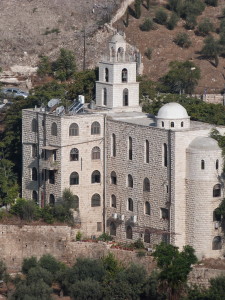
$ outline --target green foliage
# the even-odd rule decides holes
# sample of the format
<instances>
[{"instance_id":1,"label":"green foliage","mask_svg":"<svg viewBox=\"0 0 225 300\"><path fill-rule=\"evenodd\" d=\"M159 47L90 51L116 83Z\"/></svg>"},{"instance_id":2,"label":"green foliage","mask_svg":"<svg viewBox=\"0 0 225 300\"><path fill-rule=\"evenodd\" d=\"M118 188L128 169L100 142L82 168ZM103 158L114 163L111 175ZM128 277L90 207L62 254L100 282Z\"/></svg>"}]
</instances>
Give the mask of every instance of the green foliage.
<instances>
[{"instance_id":1,"label":"green foliage","mask_svg":"<svg viewBox=\"0 0 225 300\"><path fill-rule=\"evenodd\" d=\"M107 256L102 258L102 263L103 261L104 268L109 276L111 277L109 278L115 277L117 273L123 269L121 265L119 264L118 260L116 260L115 256L110 252Z\"/></svg>"},{"instance_id":2,"label":"green foliage","mask_svg":"<svg viewBox=\"0 0 225 300\"><path fill-rule=\"evenodd\" d=\"M59 34L60 32L61 31L57 28L53 28L53 29L46 28L45 33L44 31L44 35L48 35L54 33Z\"/></svg>"},{"instance_id":3,"label":"green foliage","mask_svg":"<svg viewBox=\"0 0 225 300\"><path fill-rule=\"evenodd\" d=\"M4 280L7 274L6 271L7 269L5 264L1 259L0 261L0 280Z\"/></svg>"},{"instance_id":4,"label":"green foliage","mask_svg":"<svg viewBox=\"0 0 225 300\"><path fill-rule=\"evenodd\" d=\"M45 56L42 56L39 63L38 64L37 75L41 77L47 76L48 75L52 75L52 68L51 63L49 57Z\"/></svg>"},{"instance_id":5,"label":"green foliage","mask_svg":"<svg viewBox=\"0 0 225 300\"><path fill-rule=\"evenodd\" d=\"M163 83L169 92L174 93L180 93L183 89L185 93L190 94L192 93L200 78L200 69L194 63L189 61L182 62L176 61L174 61L169 64L170 69L168 73L161 78L162 83ZM182 74L182 77L179 75Z\"/></svg>"},{"instance_id":6,"label":"green foliage","mask_svg":"<svg viewBox=\"0 0 225 300\"><path fill-rule=\"evenodd\" d=\"M139 90L139 96L141 100L146 97L151 98L149 99L154 99L156 95L156 84L148 79L146 76L139 76L138 79L139 83L140 81Z\"/></svg>"},{"instance_id":7,"label":"green foliage","mask_svg":"<svg viewBox=\"0 0 225 300\"><path fill-rule=\"evenodd\" d=\"M146 57L150 60L152 56L152 53L153 49L151 48L147 48L144 54L145 54Z\"/></svg>"},{"instance_id":8,"label":"green foliage","mask_svg":"<svg viewBox=\"0 0 225 300\"><path fill-rule=\"evenodd\" d=\"M180 32L180 34L179 32L174 40L175 43L179 46L183 48L188 48L190 47L192 43L188 34L184 32Z\"/></svg>"},{"instance_id":9,"label":"green foliage","mask_svg":"<svg viewBox=\"0 0 225 300\"><path fill-rule=\"evenodd\" d=\"M188 16L198 16L203 12L205 8L205 4L201 1L203 0L185 0L182 7L182 11L181 14L183 18L187 19Z\"/></svg>"},{"instance_id":10,"label":"green foliage","mask_svg":"<svg viewBox=\"0 0 225 300\"><path fill-rule=\"evenodd\" d=\"M154 22L153 22L151 18L146 18L142 24L140 25L140 29L143 31L147 31L154 30L155 28Z\"/></svg>"},{"instance_id":11,"label":"green foliage","mask_svg":"<svg viewBox=\"0 0 225 300\"><path fill-rule=\"evenodd\" d=\"M161 283L164 287L167 286L169 290L169 294L172 296L179 295L182 287L187 281L188 275L191 270L191 265L197 262L197 259L194 253L194 249L190 246L184 246L183 251L179 252L177 247L170 244L160 243L162 244L157 245L153 255L157 262L157 266L162 270L159 275L159 279Z\"/></svg>"},{"instance_id":12,"label":"green foliage","mask_svg":"<svg viewBox=\"0 0 225 300\"><path fill-rule=\"evenodd\" d=\"M63 201L65 208L69 210L69 209L74 208L72 209L77 209L79 204L77 201L77 197L71 192L70 188L65 188L63 192Z\"/></svg>"},{"instance_id":13,"label":"green foliage","mask_svg":"<svg viewBox=\"0 0 225 300\"><path fill-rule=\"evenodd\" d=\"M18 195L19 189L17 182L17 178L13 171L14 164L10 161L6 159L2 158L4 159L0 159L0 206L14 203L15 200ZM0 142L0 146L1 148L1 144Z\"/></svg>"},{"instance_id":14,"label":"green foliage","mask_svg":"<svg viewBox=\"0 0 225 300\"><path fill-rule=\"evenodd\" d=\"M29 258L25 258L23 261L22 266L22 271L24 274L28 274L29 270L32 268L33 268L37 267L38 261L37 263L37 258L33 256Z\"/></svg>"},{"instance_id":15,"label":"green foliage","mask_svg":"<svg viewBox=\"0 0 225 300\"><path fill-rule=\"evenodd\" d=\"M81 241L82 235L82 234L79 230L76 235L76 241Z\"/></svg>"},{"instance_id":16,"label":"green foliage","mask_svg":"<svg viewBox=\"0 0 225 300\"><path fill-rule=\"evenodd\" d=\"M36 266L36 267L29 269L26 279L28 285L32 285L32 283L35 283L39 281L43 280L46 285L51 286L53 282L53 273L49 272L46 268L43 268L39 266Z\"/></svg>"},{"instance_id":17,"label":"green foliage","mask_svg":"<svg viewBox=\"0 0 225 300\"><path fill-rule=\"evenodd\" d=\"M166 11L164 10L166 9L160 8L156 10L155 15L155 20L158 24L165 25L167 21L168 15Z\"/></svg>"},{"instance_id":18,"label":"green foliage","mask_svg":"<svg viewBox=\"0 0 225 300\"><path fill-rule=\"evenodd\" d=\"M146 6L147 10L150 10L150 0L146 0Z\"/></svg>"},{"instance_id":19,"label":"green foliage","mask_svg":"<svg viewBox=\"0 0 225 300\"><path fill-rule=\"evenodd\" d=\"M210 59L214 59L215 61L215 67L217 67L219 63L218 55L220 54L220 46L218 42L218 41L215 40L213 36L209 35L204 41L204 45L202 49L201 50L201 54L206 58Z\"/></svg>"},{"instance_id":20,"label":"green foliage","mask_svg":"<svg viewBox=\"0 0 225 300\"><path fill-rule=\"evenodd\" d=\"M193 15L189 15L186 17L186 21L185 25L186 29L191 30L193 30L197 24L196 17L196 16L192 14Z\"/></svg>"},{"instance_id":21,"label":"green foliage","mask_svg":"<svg viewBox=\"0 0 225 300\"><path fill-rule=\"evenodd\" d=\"M141 16L141 0L135 0L135 1L134 5L135 15L138 20Z\"/></svg>"},{"instance_id":22,"label":"green foliage","mask_svg":"<svg viewBox=\"0 0 225 300\"><path fill-rule=\"evenodd\" d=\"M205 18L200 24L199 22L198 28L198 30L197 28L199 34L203 36L205 36L209 34L209 32L213 32L214 31L214 27L213 25L208 18Z\"/></svg>"},{"instance_id":23,"label":"green foliage","mask_svg":"<svg viewBox=\"0 0 225 300\"><path fill-rule=\"evenodd\" d=\"M134 247L137 249L144 249L145 248L144 245L143 241L139 238L138 240L134 242Z\"/></svg>"},{"instance_id":24,"label":"green foliage","mask_svg":"<svg viewBox=\"0 0 225 300\"><path fill-rule=\"evenodd\" d=\"M182 11L183 5L183 0L169 0L168 2L169 8L173 11L178 15L180 15Z\"/></svg>"},{"instance_id":25,"label":"green foliage","mask_svg":"<svg viewBox=\"0 0 225 300\"><path fill-rule=\"evenodd\" d=\"M56 260L51 254L44 254L40 259L38 263L40 267L46 270L51 274L53 275L60 271L62 269L63 265Z\"/></svg>"},{"instance_id":26,"label":"green foliage","mask_svg":"<svg viewBox=\"0 0 225 300\"><path fill-rule=\"evenodd\" d=\"M214 6L214 7L218 6L218 0L205 0L205 3L210 6Z\"/></svg>"},{"instance_id":27,"label":"green foliage","mask_svg":"<svg viewBox=\"0 0 225 300\"><path fill-rule=\"evenodd\" d=\"M53 208L48 205L47 205L41 209L41 217L43 220L45 222L49 224L52 224L54 221L53 212Z\"/></svg>"},{"instance_id":28,"label":"green foliage","mask_svg":"<svg viewBox=\"0 0 225 300\"><path fill-rule=\"evenodd\" d=\"M32 201L21 198L18 198L15 203L12 207L10 211L13 215L14 214L22 219L22 220L31 221L39 218L40 214L39 207Z\"/></svg>"},{"instance_id":29,"label":"green foliage","mask_svg":"<svg viewBox=\"0 0 225 300\"><path fill-rule=\"evenodd\" d=\"M71 295L72 299L86 300L99 300L103 299L102 296L102 290L101 286L99 282L93 279L87 278L87 279L80 281L76 281L70 288L70 297Z\"/></svg>"},{"instance_id":30,"label":"green foliage","mask_svg":"<svg viewBox=\"0 0 225 300\"><path fill-rule=\"evenodd\" d=\"M178 21L179 21L179 18L177 14L173 12L170 16L170 17L167 23L167 27L169 30L173 30L176 26Z\"/></svg>"},{"instance_id":31,"label":"green foliage","mask_svg":"<svg viewBox=\"0 0 225 300\"><path fill-rule=\"evenodd\" d=\"M54 72L54 76L55 78L61 80L59 81L64 81L70 79L74 77L76 70L76 66L74 54L73 55L72 51L63 48L61 49L60 50L60 54L57 60L52 63L52 69Z\"/></svg>"},{"instance_id":32,"label":"green foliage","mask_svg":"<svg viewBox=\"0 0 225 300\"><path fill-rule=\"evenodd\" d=\"M102 233L98 238L98 240L106 242L111 241L114 239L107 233Z\"/></svg>"}]
</instances>

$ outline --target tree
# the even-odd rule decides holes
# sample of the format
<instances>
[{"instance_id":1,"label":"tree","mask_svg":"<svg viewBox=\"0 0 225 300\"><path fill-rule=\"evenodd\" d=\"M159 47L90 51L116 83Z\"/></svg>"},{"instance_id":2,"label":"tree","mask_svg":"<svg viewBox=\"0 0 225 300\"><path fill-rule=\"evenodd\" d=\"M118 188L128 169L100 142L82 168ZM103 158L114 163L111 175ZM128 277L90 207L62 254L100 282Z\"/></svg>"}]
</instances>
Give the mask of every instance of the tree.
<instances>
[{"instance_id":1,"label":"tree","mask_svg":"<svg viewBox=\"0 0 225 300\"><path fill-rule=\"evenodd\" d=\"M134 7L135 11L135 15L138 20L141 16L141 0L135 0Z\"/></svg>"},{"instance_id":2,"label":"tree","mask_svg":"<svg viewBox=\"0 0 225 300\"><path fill-rule=\"evenodd\" d=\"M94 300L99 300L103 299L102 296L102 290L101 286L99 282L93 279L87 278L87 279L80 281L76 281L70 288L70 296L73 298L71 299L87 300L85 299Z\"/></svg>"},{"instance_id":3,"label":"tree","mask_svg":"<svg viewBox=\"0 0 225 300\"><path fill-rule=\"evenodd\" d=\"M29 258L25 258L23 261L22 266L22 270L23 274L28 274L29 270L32 268L33 268L37 267L38 261L37 263L37 258L33 256Z\"/></svg>"},{"instance_id":4,"label":"tree","mask_svg":"<svg viewBox=\"0 0 225 300\"><path fill-rule=\"evenodd\" d=\"M183 7L183 0L170 0L168 1L169 3L169 8L173 11L177 13L177 15L180 15Z\"/></svg>"},{"instance_id":5,"label":"tree","mask_svg":"<svg viewBox=\"0 0 225 300\"><path fill-rule=\"evenodd\" d=\"M192 44L190 38L188 34L184 32L181 32L180 34L179 32L174 40L175 43L179 46L183 48L189 48L191 45Z\"/></svg>"},{"instance_id":6,"label":"tree","mask_svg":"<svg viewBox=\"0 0 225 300\"><path fill-rule=\"evenodd\" d=\"M76 70L76 66L74 54L73 55L72 51L63 48L61 49L60 50L60 54L57 60L52 63L52 69L54 72L54 76L55 78L60 80L63 81L70 79L74 76Z\"/></svg>"},{"instance_id":7,"label":"tree","mask_svg":"<svg viewBox=\"0 0 225 300\"><path fill-rule=\"evenodd\" d=\"M48 271L49 273L53 275L53 277L57 276L57 273L63 269L65 269L65 266L54 258L51 254L46 254L42 256L39 261L38 264L40 267Z\"/></svg>"},{"instance_id":8,"label":"tree","mask_svg":"<svg viewBox=\"0 0 225 300\"><path fill-rule=\"evenodd\" d=\"M6 271L7 269L5 264L1 259L0 262L0 280L4 280L4 279L6 275Z\"/></svg>"},{"instance_id":9,"label":"tree","mask_svg":"<svg viewBox=\"0 0 225 300\"><path fill-rule=\"evenodd\" d=\"M156 10L155 17L155 21L160 24L165 25L167 21L168 16L166 11L164 9L160 8Z\"/></svg>"},{"instance_id":10,"label":"tree","mask_svg":"<svg viewBox=\"0 0 225 300\"><path fill-rule=\"evenodd\" d=\"M218 57L220 53L220 46L218 42L218 41L215 40L213 36L209 35L204 41L204 45L202 49L201 50L201 54L205 57L209 59L214 59L215 61L215 67L217 67L219 63L219 59Z\"/></svg>"},{"instance_id":11,"label":"tree","mask_svg":"<svg viewBox=\"0 0 225 300\"><path fill-rule=\"evenodd\" d=\"M159 276L160 283L163 290L169 288L169 299L178 299L178 295L179 296L184 285L187 281L188 275L191 270L191 265L197 262L197 259L194 253L194 249L190 246L184 246L183 251L179 252L177 247L170 244L160 243L162 244L157 245L155 251L153 255L157 262L157 266L161 269Z\"/></svg>"},{"instance_id":12,"label":"tree","mask_svg":"<svg viewBox=\"0 0 225 300\"><path fill-rule=\"evenodd\" d=\"M195 15L191 14L186 17L186 21L185 25L186 29L188 29L193 30L197 24L196 17Z\"/></svg>"},{"instance_id":13,"label":"tree","mask_svg":"<svg viewBox=\"0 0 225 300\"><path fill-rule=\"evenodd\" d=\"M18 195L19 189L17 182L17 178L13 171L14 164L10 161L6 159L2 158L4 159L0 159L0 205L5 205L14 203L15 200Z\"/></svg>"},{"instance_id":14,"label":"tree","mask_svg":"<svg viewBox=\"0 0 225 300\"><path fill-rule=\"evenodd\" d=\"M31 221L39 218L39 208L33 201L27 200L23 198L18 198L15 203L11 208L10 212L16 215L22 219L22 220Z\"/></svg>"},{"instance_id":15,"label":"tree","mask_svg":"<svg viewBox=\"0 0 225 300\"><path fill-rule=\"evenodd\" d=\"M170 69L168 73L161 78L162 83L164 84L169 92L176 93L180 93L184 90L185 93L190 94L192 93L200 78L200 69L193 62L187 61L183 62L173 61L169 64ZM182 77L179 75L182 74Z\"/></svg>"},{"instance_id":16,"label":"tree","mask_svg":"<svg viewBox=\"0 0 225 300\"><path fill-rule=\"evenodd\" d=\"M199 34L203 36L206 36L210 32L214 31L214 27L213 25L208 18L205 18L200 24L199 22L198 28L198 30L197 28Z\"/></svg>"},{"instance_id":17,"label":"tree","mask_svg":"<svg viewBox=\"0 0 225 300\"><path fill-rule=\"evenodd\" d=\"M50 61L49 57L45 56L43 56L40 58L40 62L38 64L37 75L40 75L38 76L43 77L47 75L52 75L52 65Z\"/></svg>"}]
</instances>

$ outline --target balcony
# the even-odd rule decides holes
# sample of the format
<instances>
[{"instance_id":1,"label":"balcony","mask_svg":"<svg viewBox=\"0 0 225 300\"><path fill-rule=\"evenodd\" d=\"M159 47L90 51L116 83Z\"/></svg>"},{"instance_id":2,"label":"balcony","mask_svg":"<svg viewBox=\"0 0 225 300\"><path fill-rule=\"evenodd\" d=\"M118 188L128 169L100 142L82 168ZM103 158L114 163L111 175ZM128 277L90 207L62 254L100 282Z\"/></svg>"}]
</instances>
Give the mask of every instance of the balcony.
<instances>
[{"instance_id":1,"label":"balcony","mask_svg":"<svg viewBox=\"0 0 225 300\"><path fill-rule=\"evenodd\" d=\"M58 170L59 166L59 163L57 161L53 161L55 160L48 158L50 159L41 159L40 164L41 169L54 170Z\"/></svg>"}]
</instances>

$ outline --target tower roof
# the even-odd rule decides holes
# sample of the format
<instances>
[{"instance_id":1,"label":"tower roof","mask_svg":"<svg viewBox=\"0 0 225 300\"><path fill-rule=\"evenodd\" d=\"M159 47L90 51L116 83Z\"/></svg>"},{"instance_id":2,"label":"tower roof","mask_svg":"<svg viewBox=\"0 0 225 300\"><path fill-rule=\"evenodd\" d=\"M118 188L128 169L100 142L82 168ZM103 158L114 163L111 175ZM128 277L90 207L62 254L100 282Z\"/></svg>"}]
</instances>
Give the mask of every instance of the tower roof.
<instances>
[{"instance_id":1,"label":"tower roof","mask_svg":"<svg viewBox=\"0 0 225 300\"><path fill-rule=\"evenodd\" d=\"M220 150L220 148L216 140L210 137L196 137L190 144L188 148L189 149L198 150L209 151Z\"/></svg>"},{"instance_id":2,"label":"tower roof","mask_svg":"<svg viewBox=\"0 0 225 300\"><path fill-rule=\"evenodd\" d=\"M178 103L174 102L170 102L161 107L158 112L157 118L166 119L180 119L189 118L189 117L186 110L183 106Z\"/></svg>"},{"instance_id":3,"label":"tower roof","mask_svg":"<svg viewBox=\"0 0 225 300\"><path fill-rule=\"evenodd\" d=\"M110 42L115 43L119 43L117 42L121 43L125 43L125 40L123 36L118 33L117 33L114 35L113 36Z\"/></svg>"}]
</instances>

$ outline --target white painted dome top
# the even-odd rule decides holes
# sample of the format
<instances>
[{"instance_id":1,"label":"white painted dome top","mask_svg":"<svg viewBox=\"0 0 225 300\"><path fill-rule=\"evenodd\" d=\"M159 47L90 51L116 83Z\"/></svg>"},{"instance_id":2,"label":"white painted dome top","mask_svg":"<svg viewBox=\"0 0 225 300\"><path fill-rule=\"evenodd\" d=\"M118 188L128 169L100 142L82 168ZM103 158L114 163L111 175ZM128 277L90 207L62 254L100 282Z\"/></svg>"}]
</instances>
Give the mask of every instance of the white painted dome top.
<instances>
[{"instance_id":1,"label":"white painted dome top","mask_svg":"<svg viewBox=\"0 0 225 300\"><path fill-rule=\"evenodd\" d=\"M189 118L189 117L186 110L183 106L178 103L174 102L171 102L164 105L159 109L158 113L157 118L164 119L182 119Z\"/></svg>"},{"instance_id":2,"label":"white painted dome top","mask_svg":"<svg viewBox=\"0 0 225 300\"><path fill-rule=\"evenodd\" d=\"M210 151L221 150L216 140L210 137L196 137L190 144L188 148L189 149L197 150Z\"/></svg>"},{"instance_id":3,"label":"white painted dome top","mask_svg":"<svg viewBox=\"0 0 225 300\"><path fill-rule=\"evenodd\" d=\"M125 43L125 39L124 38L121 34L117 33L114 35L113 36L111 40L111 42L115 43L119 42L120 43Z\"/></svg>"}]
</instances>

